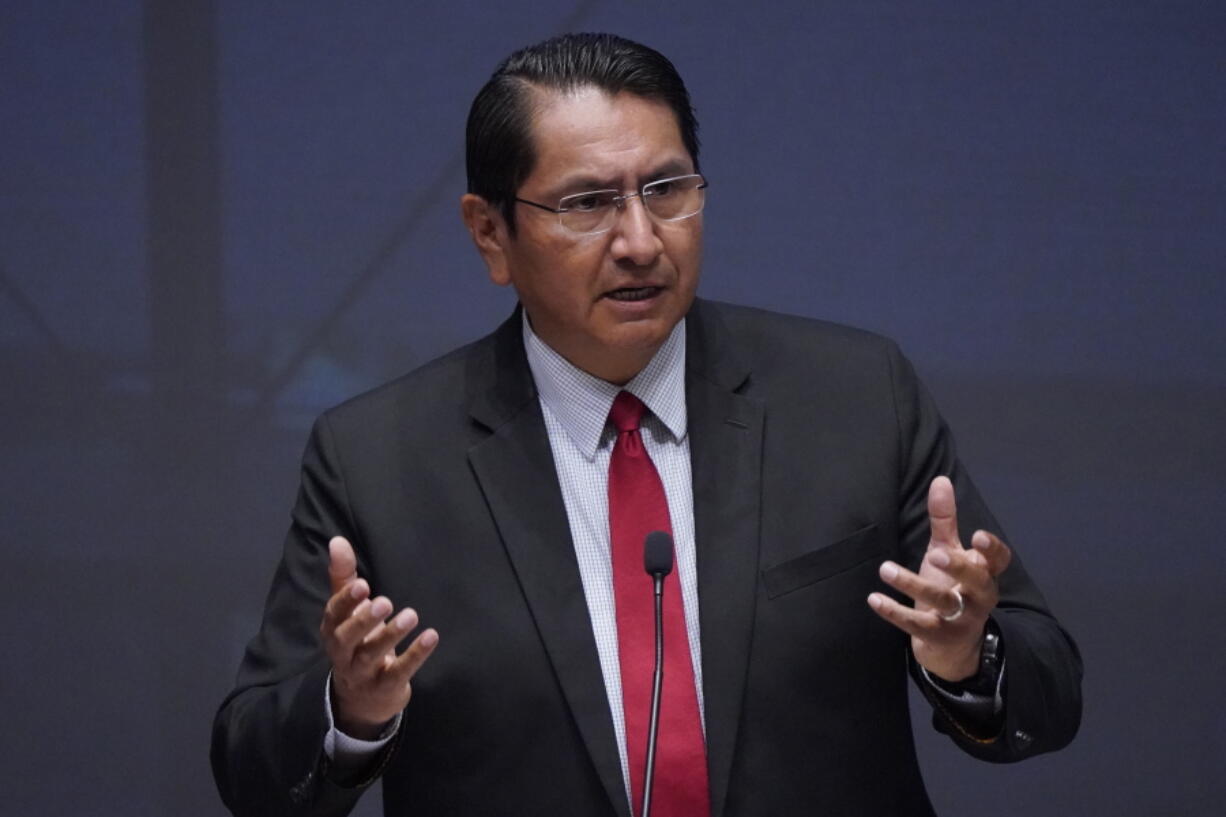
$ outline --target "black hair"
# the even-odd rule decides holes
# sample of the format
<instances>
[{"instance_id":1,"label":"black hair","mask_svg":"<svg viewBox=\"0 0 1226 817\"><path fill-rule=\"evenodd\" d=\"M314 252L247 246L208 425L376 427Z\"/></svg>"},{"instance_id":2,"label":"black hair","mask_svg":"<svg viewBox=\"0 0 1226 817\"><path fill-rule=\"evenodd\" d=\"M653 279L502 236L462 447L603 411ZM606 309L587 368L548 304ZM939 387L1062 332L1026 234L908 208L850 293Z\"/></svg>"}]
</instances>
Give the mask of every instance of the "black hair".
<instances>
[{"instance_id":1,"label":"black hair","mask_svg":"<svg viewBox=\"0 0 1226 817\"><path fill-rule=\"evenodd\" d=\"M501 209L511 231L515 230L514 201L517 190L532 172L536 159L531 130L536 109L534 97L537 88L566 92L592 85L610 94L625 92L666 104L675 114L684 144L698 172L698 124L686 88L674 65L663 55L647 46L610 34L580 33L559 36L520 50L503 61L475 97L468 116L466 132L467 190Z\"/></svg>"}]
</instances>

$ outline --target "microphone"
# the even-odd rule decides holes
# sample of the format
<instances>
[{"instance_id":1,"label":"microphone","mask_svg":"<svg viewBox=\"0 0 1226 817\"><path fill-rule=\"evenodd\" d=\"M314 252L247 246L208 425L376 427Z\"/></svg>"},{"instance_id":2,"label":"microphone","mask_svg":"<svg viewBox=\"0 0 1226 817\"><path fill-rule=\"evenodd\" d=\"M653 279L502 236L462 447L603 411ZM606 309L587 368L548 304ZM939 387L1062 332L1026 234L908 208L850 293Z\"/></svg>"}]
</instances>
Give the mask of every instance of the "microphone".
<instances>
[{"instance_id":1,"label":"microphone","mask_svg":"<svg viewBox=\"0 0 1226 817\"><path fill-rule=\"evenodd\" d=\"M672 571L673 565L673 539L667 532L657 530L648 534L645 541L644 550L644 563L646 572L660 581Z\"/></svg>"},{"instance_id":2,"label":"microphone","mask_svg":"<svg viewBox=\"0 0 1226 817\"><path fill-rule=\"evenodd\" d=\"M646 756L641 817L649 817L653 780L663 673L663 627L662 600L664 579L673 569L673 539L669 533L657 530L649 533L646 537L644 545L644 564L646 572L652 577L654 586L655 630L655 664Z\"/></svg>"}]
</instances>

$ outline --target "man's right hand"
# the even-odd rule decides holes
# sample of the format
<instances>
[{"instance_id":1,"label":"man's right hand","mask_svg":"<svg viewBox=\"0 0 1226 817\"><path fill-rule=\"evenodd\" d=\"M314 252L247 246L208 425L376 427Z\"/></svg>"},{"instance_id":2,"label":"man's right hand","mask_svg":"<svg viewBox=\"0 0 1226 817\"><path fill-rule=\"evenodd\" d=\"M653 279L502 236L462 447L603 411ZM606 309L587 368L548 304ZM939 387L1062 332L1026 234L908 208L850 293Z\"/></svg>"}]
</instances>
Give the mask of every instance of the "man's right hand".
<instances>
[{"instance_id":1,"label":"man's right hand","mask_svg":"<svg viewBox=\"0 0 1226 817\"><path fill-rule=\"evenodd\" d=\"M404 651L397 655L396 647L418 623L417 613L408 607L389 620L393 608L390 600L381 596L371 600L369 583L357 576L354 550L345 538L337 536L329 542L330 559L329 574L332 594L326 606L320 628L323 643L332 665L331 694L334 722L338 730L351 737L369 740L377 738L386 725L406 706L411 696L411 680L438 644L438 633L430 628L420 633Z\"/></svg>"}]
</instances>

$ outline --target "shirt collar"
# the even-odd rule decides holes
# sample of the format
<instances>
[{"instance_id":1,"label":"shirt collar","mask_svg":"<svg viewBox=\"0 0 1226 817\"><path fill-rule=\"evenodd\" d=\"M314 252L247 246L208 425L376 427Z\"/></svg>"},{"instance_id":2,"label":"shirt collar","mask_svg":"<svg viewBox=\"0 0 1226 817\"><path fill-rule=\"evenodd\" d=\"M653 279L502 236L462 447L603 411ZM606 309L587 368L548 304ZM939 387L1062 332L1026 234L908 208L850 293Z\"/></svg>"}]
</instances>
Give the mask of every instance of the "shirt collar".
<instances>
[{"instance_id":1,"label":"shirt collar","mask_svg":"<svg viewBox=\"0 0 1226 817\"><path fill-rule=\"evenodd\" d=\"M678 442L685 437L687 422L684 381L686 345L685 320L681 320L643 370L624 386L618 386L598 378L574 366L534 334L525 311L522 322L524 345L529 365L541 399L557 419L580 452L591 462L599 448L613 401L620 391L626 390L638 397Z\"/></svg>"}]
</instances>

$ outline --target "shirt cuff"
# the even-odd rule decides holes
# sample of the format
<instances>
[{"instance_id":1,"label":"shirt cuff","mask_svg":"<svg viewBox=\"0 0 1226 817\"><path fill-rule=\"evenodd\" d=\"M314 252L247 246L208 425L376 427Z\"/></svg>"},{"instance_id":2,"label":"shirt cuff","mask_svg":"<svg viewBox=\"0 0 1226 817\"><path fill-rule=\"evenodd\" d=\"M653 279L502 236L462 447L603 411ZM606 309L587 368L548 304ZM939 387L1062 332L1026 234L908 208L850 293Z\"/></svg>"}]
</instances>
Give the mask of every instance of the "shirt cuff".
<instances>
[{"instance_id":1,"label":"shirt cuff","mask_svg":"<svg viewBox=\"0 0 1226 817\"><path fill-rule=\"evenodd\" d=\"M337 728L333 718L331 700L331 674L329 674L325 688L325 710L328 728L324 741L324 751L332 766L340 772L346 774L359 771L373 764L380 753L392 740L398 730L401 721L402 713L398 713L385 727L376 740L365 740L349 736Z\"/></svg>"}]
</instances>

